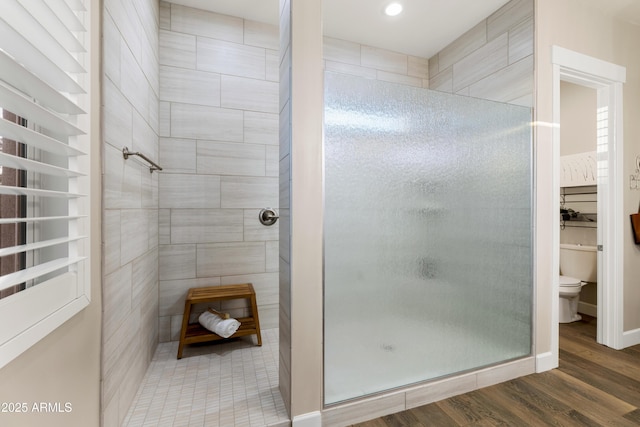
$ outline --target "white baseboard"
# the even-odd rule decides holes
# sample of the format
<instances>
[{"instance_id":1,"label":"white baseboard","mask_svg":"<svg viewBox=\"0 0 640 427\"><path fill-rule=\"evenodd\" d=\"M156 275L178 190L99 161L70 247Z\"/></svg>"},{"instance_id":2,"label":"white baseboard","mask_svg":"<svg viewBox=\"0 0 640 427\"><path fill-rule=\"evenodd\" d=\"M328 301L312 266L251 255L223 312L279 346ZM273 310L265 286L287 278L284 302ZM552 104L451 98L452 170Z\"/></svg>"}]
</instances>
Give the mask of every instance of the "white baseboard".
<instances>
[{"instance_id":1,"label":"white baseboard","mask_svg":"<svg viewBox=\"0 0 640 427\"><path fill-rule=\"evenodd\" d=\"M578 313L582 313L590 316L597 317L597 305L587 303L580 301L578 304Z\"/></svg>"},{"instance_id":2,"label":"white baseboard","mask_svg":"<svg viewBox=\"0 0 640 427\"><path fill-rule=\"evenodd\" d=\"M635 345L640 344L640 329L634 329L636 330L626 331L628 332L623 332L623 348L626 348Z\"/></svg>"},{"instance_id":3,"label":"white baseboard","mask_svg":"<svg viewBox=\"0 0 640 427\"><path fill-rule=\"evenodd\" d=\"M558 359L553 357L552 352L546 352L541 354L536 355L536 373L540 373L554 369L558 367Z\"/></svg>"},{"instance_id":4,"label":"white baseboard","mask_svg":"<svg viewBox=\"0 0 640 427\"><path fill-rule=\"evenodd\" d=\"M307 413L299 416L295 416L292 421L292 427L322 427L321 416L320 410L315 412Z\"/></svg>"}]
</instances>

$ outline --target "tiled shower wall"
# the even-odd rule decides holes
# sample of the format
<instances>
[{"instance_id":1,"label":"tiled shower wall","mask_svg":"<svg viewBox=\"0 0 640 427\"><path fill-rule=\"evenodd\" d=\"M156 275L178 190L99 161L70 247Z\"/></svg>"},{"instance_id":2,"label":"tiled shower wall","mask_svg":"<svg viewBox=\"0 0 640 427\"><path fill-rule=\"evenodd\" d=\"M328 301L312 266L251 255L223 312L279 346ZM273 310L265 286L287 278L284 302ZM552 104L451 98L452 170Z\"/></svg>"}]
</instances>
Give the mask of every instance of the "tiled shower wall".
<instances>
[{"instance_id":1,"label":"tiled shower wall","mask_svg":"<svg viewBox=\"0 0 640 427\"><path fill-rule=\"evenodd\" d=\"M438 53L429 59L429 89L526 106L533 107L533 69L534 65L533 52L534 41L533 22L533 0L512 0Z\"/></svg>"},{"instance_id":2,"label":"tiled shower wall","mask_svg":"<svg viewBox=\"0 0 640 427\"><path fill-rule=\"evenodd\" d=\"M104 427L119 426L124 418L146 371L158 341L158 173L151 174L148 168L134 158L124 161L121 149L125 146L132 150L141 152L153 159L158 159L158 133L159 125L158 102L159 85L158 66L158 2L154 0L104 0L103 41L104 57L102 103L103 131L103 303L102 352L102 405Z\"/></svg>"},{"instance_id":3,"label":"tiled shower wall","mask_svg":"<svg viewBox=\"0 0 640 427\"><path fill-rule=\"evenodd\" d=\"M258 222L258 213L262 207L278 208L278 27L164 2L160 2L159 56L160 72L160 163L165 169L159 176L159 297L160 341L178 340L185 298L188 288L252 282L256 291L261 328L278 327L278 224L267 228ZM237 318L247 312L246 301L230 301L220 308Z\"/></svg>"},{"instance_id":4,"label":"tiled shower wall","mask_svg":"<svg viewBox=\"0 0 640 427\"><path fill-rule=\"evenodd\" d=\"M279 96L279 194L280 212L279 249L279 373L279 389L288 413L291 414L291 250L291 84L291 7L290 0L279 0L280 11L279 42L280 49L279 54L280 91Z\"/></svg>"},{"instance_id":5,"label":"tiled shower wall","mask_svg":"<svg viewBox=\"0 0 640 427\"><path fill-rule=\"evenodd\" d=\"M362 77L417 87L428 88L429 80L428 59L412 56L396 52L329 37L324 37L323 50L325 70Z\"/></svg>"}]
</instances>

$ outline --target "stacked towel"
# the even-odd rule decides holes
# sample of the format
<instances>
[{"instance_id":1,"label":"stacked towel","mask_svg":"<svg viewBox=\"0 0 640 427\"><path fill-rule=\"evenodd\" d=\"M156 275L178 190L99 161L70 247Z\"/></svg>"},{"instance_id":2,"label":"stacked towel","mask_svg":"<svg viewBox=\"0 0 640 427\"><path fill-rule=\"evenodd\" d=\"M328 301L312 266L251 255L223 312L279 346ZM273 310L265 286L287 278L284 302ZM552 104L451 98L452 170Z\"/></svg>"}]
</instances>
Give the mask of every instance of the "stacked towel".
<instances>
[{"instance_id":1,"label":"stacked towel","mask_svg":"<svg viewBox=\"0 0 640 427\"><path fill-rule=\"evenodd\" d=\"M208 311L204 311L199 317L199 322L202 326L211 331L224 338L228 338L238 330L240 323L238 320L231 318L227 319L223 319L218 315Z\"/></svg>"}]
</instances>

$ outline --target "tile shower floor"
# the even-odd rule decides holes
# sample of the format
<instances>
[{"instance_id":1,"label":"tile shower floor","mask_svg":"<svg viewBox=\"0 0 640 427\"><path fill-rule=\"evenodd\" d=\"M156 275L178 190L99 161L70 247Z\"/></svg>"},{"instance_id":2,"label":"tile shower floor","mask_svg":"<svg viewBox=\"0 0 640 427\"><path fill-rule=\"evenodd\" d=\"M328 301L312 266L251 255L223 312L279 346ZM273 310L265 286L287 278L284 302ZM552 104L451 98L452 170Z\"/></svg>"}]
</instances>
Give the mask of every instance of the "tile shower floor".
<instances>
[{"instance_id":1,"label":"tile shower floor","mask_svg":"<svg viewBox=\"0 0 640 427\"><path fill-rule=\"evenodd\" d=\"M242 426L290 426L284 403L278 389L278 329L262 330L262 347L254 346L252 337L230 342L186 346L181 360L176 359L178 342L160 343L123 424L130 427L147 426L194 426L219 427Z\"/></svg>"}]
</instances>

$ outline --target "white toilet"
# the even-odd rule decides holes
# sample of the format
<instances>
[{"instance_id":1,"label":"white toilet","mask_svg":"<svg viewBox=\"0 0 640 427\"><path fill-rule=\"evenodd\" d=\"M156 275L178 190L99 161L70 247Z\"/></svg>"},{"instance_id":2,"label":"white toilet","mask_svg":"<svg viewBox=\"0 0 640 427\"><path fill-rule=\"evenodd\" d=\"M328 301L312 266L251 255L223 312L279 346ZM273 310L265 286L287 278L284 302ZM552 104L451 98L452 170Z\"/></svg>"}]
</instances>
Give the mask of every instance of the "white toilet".
<instances>
[{"instance_id":1,"label":"white toilet","mask_svg":"<svg viewBox=\"0 0 640 427\"><path fill-rule=\"evenodd\" d=\"M597 282L597 255L595 246L591 246L568 244L560 244L560 251L559 310L559 323L568 323L580 320L581 316L577 312L580 292L582 287L588 282Z\"/></svg>"}]
</instances>

